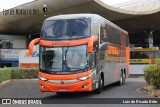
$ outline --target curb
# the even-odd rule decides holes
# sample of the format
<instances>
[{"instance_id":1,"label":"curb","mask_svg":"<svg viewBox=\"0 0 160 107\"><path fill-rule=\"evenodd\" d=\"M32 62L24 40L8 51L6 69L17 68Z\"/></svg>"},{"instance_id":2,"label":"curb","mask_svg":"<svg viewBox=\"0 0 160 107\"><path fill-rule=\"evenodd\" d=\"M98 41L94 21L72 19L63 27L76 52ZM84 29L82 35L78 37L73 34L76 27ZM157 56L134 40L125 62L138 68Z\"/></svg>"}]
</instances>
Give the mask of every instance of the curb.
<instances>
[{"instance_id":1,"label":"curb","mask_svg":"<svg viewBox=\"0 0 160 107\"><path fill-rule=\"evenodd\" d=\"M12 80L7 80L0 83L0 88L1 88L10 83Z\"/></svg>"},{"instance_id":2,"label":"curb","mask_svg":"<svg viewBox=\"0 0 160 107\"><path fill-rule=\"evenodd\" d=\"M143 88L140 88L136 89L137 92L144 95L152 97L151 95L146 92L148 91L141 89ZM144 91L145 91L145 92L144 93Z\"/></svg>"},{"instance_id":3,"label":"curb","mask_svg":"<svg viewBox=\"0 0 160 107\"><path fill-rule=\"evenodd\" d=\"M26 81L35 80L39 80L37 79L11 79L14 81L21 81L28 80Z\"/></svg>"},{"instance_id":4,"label":"curb","mask_svg":"<svg viewBox=\"0 0 160 107\"><path fill-rule=\"evenodd\" d=\"M144 74L131 74L130 73L129 78L140 78L144 77Z\"/></svg>"},{"instance_id":5,"label":"curb","mask_svg":"<svg viewBox=\"0 0 160 107\"><path fill-rule=\"evenodd\" d=\"M156 98L160 98L160 96L155 97L157 96L155 96L155 91L153 89L152 91L141 88L139 88L135 90L137 91L137 92L147 96Z\"/></svg>"}]
</instances>

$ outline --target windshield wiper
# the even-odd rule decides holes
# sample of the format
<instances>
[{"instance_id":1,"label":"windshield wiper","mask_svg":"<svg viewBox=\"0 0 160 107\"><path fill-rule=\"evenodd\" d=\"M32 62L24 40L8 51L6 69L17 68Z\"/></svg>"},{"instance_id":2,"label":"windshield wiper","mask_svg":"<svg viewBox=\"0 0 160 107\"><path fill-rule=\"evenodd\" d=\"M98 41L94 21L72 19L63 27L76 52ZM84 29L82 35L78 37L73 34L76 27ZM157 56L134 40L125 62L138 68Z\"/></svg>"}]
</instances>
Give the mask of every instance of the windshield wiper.
<instances>
[{"instance_id":1,"label":"windshield wiper","mask_svg":"<svg viewBox=\"0 0 160 107\"><path fill-rule=\"evenodd\" d=\"M50 72L61 71L61 68L45 68L47 69L42 69L43 71Z\"/></svg>"},{"instance_id":2,"label":"windshield wiper","mask_svg":"<svg viewBox=\"0 0 160 107\"><path fill-rule=\"evenodd\" d=\"M84 72L86 71L86 68L69 68L72 69L80 70Z\"/></svg>"},{"instance_id":3,"label":"windshield wiper","mask_svg":"<svg viewBox=\"0 0 160 107\"><path fill-rule=\"evenodd\" d=\"M81 68L77 69L80 70L84 72L87 70L84 68L83 69Z\"/></svg>"}]
</instances>

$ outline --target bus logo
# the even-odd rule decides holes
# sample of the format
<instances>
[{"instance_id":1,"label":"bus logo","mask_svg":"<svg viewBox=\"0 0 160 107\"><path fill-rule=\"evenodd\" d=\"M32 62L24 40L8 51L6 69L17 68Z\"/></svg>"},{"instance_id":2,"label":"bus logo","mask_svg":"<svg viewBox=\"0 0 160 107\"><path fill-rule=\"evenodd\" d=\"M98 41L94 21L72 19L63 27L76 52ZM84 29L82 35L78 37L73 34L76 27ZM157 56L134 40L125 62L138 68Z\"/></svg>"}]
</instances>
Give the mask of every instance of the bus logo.
<instances>
[{"instance_id":1,"label":"bus logo","mask_svg":"<svg viewBox=\"0 0 160 107\"><path fill-rule=\"evenodd\" d=\"M64 81L59 82L62 84L64 84Z\"/></svg>"},{"instance_id":2,"label":"bus logo","mask_svg":"<svg viewBox=\"0 0 160 107\"><path fill-rule=\"evenodd\" d=\"M60 45L67 46L71 44L67 42L55 42L57 43L52 43L52 46L62 46Z\"/></svg>"}]
</instances>

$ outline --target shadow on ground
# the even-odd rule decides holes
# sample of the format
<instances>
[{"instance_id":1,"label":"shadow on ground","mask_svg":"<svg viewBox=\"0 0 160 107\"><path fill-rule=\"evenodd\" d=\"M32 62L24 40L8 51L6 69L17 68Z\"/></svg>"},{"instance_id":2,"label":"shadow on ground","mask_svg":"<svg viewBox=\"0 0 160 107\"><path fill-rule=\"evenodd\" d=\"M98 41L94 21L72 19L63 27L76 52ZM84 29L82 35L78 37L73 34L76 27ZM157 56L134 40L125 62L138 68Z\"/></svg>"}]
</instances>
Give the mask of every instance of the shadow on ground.
<instances>
[{"instance_id":1,"label":"shadow on ground","mask_svg":"<svg viewBox=\"0 0 160 107\"><path fill-rule=\"evenodd\" d=\"M95 91L91 91L93 92L71 92L67 93L66 91L66 93L62 93L54 95L51 95L47 97L44 98L48 99L50 99L54 98L52 99L57 98L55 99L60 98L85 98L95 96L96 92L95 94ZM101 94L103 94L103 92L110 90L113 88L116 88L118 86L115 82L114 84L106 85L108 86L103 87ZM97 95L99 95L98 93Z\"/></svg>"}]
</instances>

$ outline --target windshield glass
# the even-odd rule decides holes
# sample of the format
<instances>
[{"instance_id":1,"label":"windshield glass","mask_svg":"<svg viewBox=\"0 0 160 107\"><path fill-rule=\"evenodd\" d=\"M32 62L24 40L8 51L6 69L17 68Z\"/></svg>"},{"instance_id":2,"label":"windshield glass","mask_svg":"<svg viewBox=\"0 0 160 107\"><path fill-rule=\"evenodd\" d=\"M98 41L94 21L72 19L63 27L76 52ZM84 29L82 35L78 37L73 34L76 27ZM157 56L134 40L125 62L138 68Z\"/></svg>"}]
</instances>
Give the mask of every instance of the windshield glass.
<instances>
[{"instance_id":1,"label":"windshield glass","mask_svg":"<svg viewBox=\"0 0 160 107\"><path fill-rule=\"evenodd\" d=\"M88 69L88 62L89 58L87 52L87 46L85 45L80 45L82 46L68 47L45 47L41 46L40 51L40 69L49 71L50 73L55 72L59 72L63 71L67 72L74 71L83 71L84 69Z\"/></svg>"},{"instance_id":2,"label":"windshield glass","mask_svg":"<svg viewBox=\"0 0 160 107\"><path fill-rule=\"evenodd\" d=\"M83 37L90 36L90 19L66 19L68 20L62 19L64 20L48 20L44 22L42 29L41 37L43 38L50 39L66 39L79 38Z\"/></svg>"}]
</instances>

